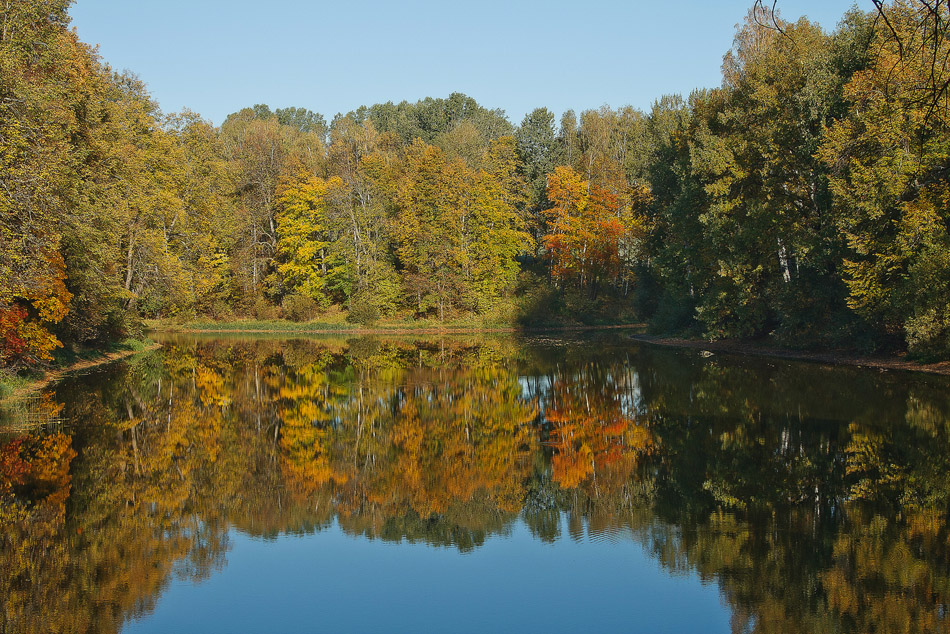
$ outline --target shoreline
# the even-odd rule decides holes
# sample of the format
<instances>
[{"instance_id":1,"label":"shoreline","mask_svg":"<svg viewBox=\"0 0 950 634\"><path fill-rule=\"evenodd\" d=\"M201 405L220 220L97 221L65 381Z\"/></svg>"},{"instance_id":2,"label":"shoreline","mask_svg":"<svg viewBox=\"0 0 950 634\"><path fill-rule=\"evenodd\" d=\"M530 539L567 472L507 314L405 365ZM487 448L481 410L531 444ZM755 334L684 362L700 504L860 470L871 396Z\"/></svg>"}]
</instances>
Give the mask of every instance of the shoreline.
<instances>
[{"instance_id":1,"label":"shoreline","mask_svg":"<svg viewBox=\"0 0 950 634\"><path fill-rule=\"evenodd\" d=\"M950 361L931 363L920 363L897 356L863 356L846 353L802 351L771 345L730 340L711 341L658 335L630 334L628 340L652 345L747 356L766 357L788 360L889 370L896 370L950 376ZM253 334L304 335L311 334L334 335L447 335L493 333L526 333L599 331L644 328L645 324L620 324L616 325L566 326L527 328L509 327L412 327L332 329L320 328L218 328L211 329L183 327L151 327L150 331L169 334ZM61 380L67 375L161 348L162 343L154 342L142 349L107 352L94 358L77 361L65 367L47 370L42 377L24 384L0 399L0 404L15 401Z\"/></svg>"},{"instance_id":2,"label":"shoreline","mask_svg":"<svg viewBox=\"0 0 950 634\"><path fill-rule=\"evenodd\" d=\"M628 324L556 326L546 327L523 327L509 326L473 327L459 326L436 327L430 326L411 327L401 326L374 328L363 327L345 328L322 328L317 325L312 328L289 328L280 327L268 328L264 327L204 328L200 326L177 326L173 327L151 326L147 331L165 334L213 334L217 333L280 334L367 335L387 335L438 334L452 335L460 334L501 333L532 333L605 330L618 329L641 329L647 326L642 323Z\"/></svg>"},{"instance_id":3,"label":"shoreline","mask_svg":"<svg viewBox=\"0 0 950 634\"><path fill-rule=\"evenodd\" d=\"M123 359L138 354L155 350L162 347L162 343L154 342L140 349L106 352L94 358L77 361L65 367L51 369L44 372L43 376L14 389L9 395L0 398L0 404L15 401L61 380L68 374L95 367Z\"/></svg>"},{"instance_id":4,"label":"shoreline","mask_svg":"<svg viewBox=\"0 0 950 634\"><path fill-rule=\"evenodd\" d=\"M811 352L733 340L724 340L710 341L653 335L631 335L631 340L652 345L692 349L731 354L765 357L820 363L832 365L845 365L886 370L898 370L950 376L950 360L933 363L921 363L894 356L886 357L863 356L846 353L824 352Z\"/></svg>"}]
</instances>

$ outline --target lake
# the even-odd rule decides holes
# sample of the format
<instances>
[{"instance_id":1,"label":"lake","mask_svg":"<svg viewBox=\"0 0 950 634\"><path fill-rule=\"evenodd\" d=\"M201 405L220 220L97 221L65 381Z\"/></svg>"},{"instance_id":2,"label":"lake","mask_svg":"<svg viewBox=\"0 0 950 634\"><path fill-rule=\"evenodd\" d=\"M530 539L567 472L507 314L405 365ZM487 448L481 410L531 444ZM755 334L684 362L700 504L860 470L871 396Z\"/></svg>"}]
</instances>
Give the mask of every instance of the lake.
<instances>
[{"instance_id":1,"label":"lake","mask_svg":"<svg viewBox=\"0 0 950 634\"><path fill-rule=\"evenodd\" d=\"M943 377L677 350L638 343L620 331L584 335L314 338L162 335L163 348L65 380L31 399L0 409L0 602L3 633L310 632L581 632L839 633L950 632L950 379Z\"/></svg>"}]
</instances>

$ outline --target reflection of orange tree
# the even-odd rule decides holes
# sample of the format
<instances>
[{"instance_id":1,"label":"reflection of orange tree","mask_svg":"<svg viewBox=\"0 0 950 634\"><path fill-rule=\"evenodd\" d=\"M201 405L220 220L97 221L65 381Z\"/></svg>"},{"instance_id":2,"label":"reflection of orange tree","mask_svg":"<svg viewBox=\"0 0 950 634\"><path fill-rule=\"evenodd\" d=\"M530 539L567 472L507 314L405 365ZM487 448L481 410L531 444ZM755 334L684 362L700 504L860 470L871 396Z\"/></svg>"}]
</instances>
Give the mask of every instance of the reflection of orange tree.
<instances>
[{"instance_id":1,"label":"reflection of orange tree","mask_svg":"<svg viewBox=\"0 0 950 634\"><path fill-rule=\"evenodd\" d=\"M312 363L285 366L269 342L227 349L172 345L161 353L162 363L117 376L98 391L83 391L70 400L63 416L80 434L78 443L62 432L10 440L0 450L4 529L0 542L0 596L6 597L0 632L116 631L129 616L146 612L175 573L198 579L220 563L230 522L258 535L323 526L336 508L348 531L361 524L375 536L396 535L385 526L401 525L413 535L435 543L477 545L487 532L504 526L499 509L517 509L530 461L532 408L520 401L516 377L490 361L474 374L425 366L409 370L420 358L414 346L381 346L358 363L319 345L299 352ZM449 490L470 498L455 503L436 476L422 478L415 491L406 487L401 470L414 459L422 470L441 463L441 473L453 478ZM394 446L393 439L414 426L430 439L413 449L412 442ZM463 346L445 349L445 359L471 359ZM448 508L451 514L434 522L420 515ZM74 459L72 445L83 449Z\"/></svg>"},{"instance_id":2,"label":"reflection of orange tree","mask_svg":"<svg viewBox=\"0 0 950 634\"><path fill-rule=\"evenodd\" d=\"M71 488L70 466L76 455L70 436L62 433L43 434L35 433L8 440L0 446L0 566L0 594L3 598L3 610L0 614L0 632L56 631L43 626L42 614L57 603L49 600L63 593L57 583L68 562L68 550L61 540L66 514L66 504Z\"/></svg>"},{"instance_id":3,"label":"reflection of orange tree","mask_svg":"<svg viewBox=\"0 0 950 634\"><path fill-rule=\"evenodd\" d=\"M534 407L526 400L508 354L493 344L410 345L364 341L337 350L312 342L266 343L164 349L161 373L120 375L100 389L69 400L62 416L79 435L72 440L58 427L0 442L0 494L5 524L0 539L0 632L116 631L127 617L147 611L174 573L198 578L221 560L229 524L254 534L317 530L336 516L344 531L375 537L473 548L510 524L525 498L542 511L524 515L538 535L556 535L561 511L569 511L571 533L624 530L644 542L664 565L716 580L733 611L737 632L946 631L948 541L946 519L946 425L939 400L916 396L906 418L917 426L896 436L857 422L829 448L802 444L803 461L833 450L849 499L833 515L786 494L765 495L761 489L798 490L801 486L748 475L741 500L762 500L747 513L718 512L705 491L698 492L705 504L666 500L661 487L687 487L691 479L666 472L727 473L733 464L758 464L763 452L785 462L783 427L752 425L740 415L737 430L724 426L730 418L678 416L685 398L640 398L636 375L618 364L581 366L572 374L552 373L537 394L547 420L544 429L555 453L551 478L532 472L540 466ZM860 509L887 502L900 511L886 521ZM736 404L763 402L733 389ZM637 413L648 409L651 425L643 425ZM700 449L685 460L689 442ZM555 483L580 488L562 493Z\"/></svg>"},{"instance_id":4,"label":"reflection of orange tree","mask_svg":"<svg viewBox=\"0 0 950 634\"><path fill-rule=\"evenodd\" d=\"M71 437L62 433L56 433L45 436L25 435L8 441L0 446L0 525L5 525L29 515L42 515L47 521L62 522L65 514L65 504L70 492L70 464L76 454L71 445Z\"/></svg>"},{"instance_id":5,"label":"reflection of orange tree","mask_svg":"<svg viewBox=\"0 0 950 634\"><path fill-rule=\"evenodd\" d=\"M654 440L649 429L638 422L631 408L636 386L634 374L621 370L612 370L589 366L574 375L558 374L554 376L550 401L544 414L549 427L548 443L555 451L552 461L552 474L555 481L564 488L574 488L590 480L598 489L613 490L627 482L639 458L653 450Z\"/></svg>"}]
</instances>

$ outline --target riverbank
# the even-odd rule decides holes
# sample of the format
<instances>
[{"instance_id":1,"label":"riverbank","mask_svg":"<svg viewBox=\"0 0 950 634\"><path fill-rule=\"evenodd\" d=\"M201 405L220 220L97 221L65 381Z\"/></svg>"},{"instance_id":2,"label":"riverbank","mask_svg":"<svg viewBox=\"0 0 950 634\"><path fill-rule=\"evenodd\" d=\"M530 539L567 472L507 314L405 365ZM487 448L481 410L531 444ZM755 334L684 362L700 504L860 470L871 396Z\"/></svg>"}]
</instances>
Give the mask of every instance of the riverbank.
<instances>
[{"instance_id":1,"label":"riverbank","mask_svg":"<svg viewBox=\"0 0 950 634\"><path fill-rule=\"evenodd\" d=\"M847 365L885 370L900 370L945 375L950 375L950 360L936 363L921 363L898 356L864 356L835 351L823 352L802 351L764 344L731 340L723 340L711 341L641 334L630 335L631 340L655 345L694 349L708 352L771 357L785 359L839 365Z\"/></svg>"},{"instance_id":2,"label":"riverbank","mask_svg":"<svg viewBox=\"0 0 950 634\"><path fill-rule=\"evenodd\" d=\"M306 322L242 320L215 322L211 321L197 321L178 324L151 319L144 324L149 331L164 333L261 333L366 335L452 334L585 331L617 329L641 329L647 326L641 323L626 324L558 325L539 327L523 327L504 322L465 320L442 322L427 320L383 322L369 326L339 322Z\"/></svg>"},{"instance_id":3,"label":"riverbank","mask_svg":"<svg viewBox=\"0 0 950 634\"><path fill-rule=\"evenodd\" d=\"M59 381L68 374L109 363L141 353L158 349L162 344L148 340L127 340L117 345L116 349L105 351L86 351L78 355L72 355L68 361L57 364L37 374L26 376L0 377L0 403L16 400Z\"/></svg>"}]
</instances>

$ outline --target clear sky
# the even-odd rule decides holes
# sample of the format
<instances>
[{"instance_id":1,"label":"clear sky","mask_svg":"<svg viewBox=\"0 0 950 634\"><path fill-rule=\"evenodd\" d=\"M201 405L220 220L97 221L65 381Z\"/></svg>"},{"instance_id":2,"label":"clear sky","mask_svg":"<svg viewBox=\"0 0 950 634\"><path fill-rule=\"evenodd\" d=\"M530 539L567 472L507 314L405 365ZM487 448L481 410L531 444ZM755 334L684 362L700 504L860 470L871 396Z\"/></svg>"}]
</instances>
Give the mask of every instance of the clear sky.
<instances>
[{"instance_id":1,"label":"clear sky","mask_svg":"<svg viewBox=\"0 0 950 634\"><path fill-rule=\"evenodd\" d=\"M495 0L461 2L422 0L343 2L310 2L299 0L79 0L70 11L81 40L99 45L102 58L116 69L129 69L142 79L166 113L188 107L219 125L227 114L254 103L306 107L327 117L373 103L448 96L452 92L464 92L486 107L504 109L512 123L519 124L526 112L543 105L555 112L624 105L647 109L660 95L719 85L722 55L730 48L736 25L743 19L753 0L588 0L584 2ZM853 0L777 0L783 17L792 21L804 14L831 31ZM858 6L870 11L870 0L859 0Z\"/></svg>"}]
</instances>

